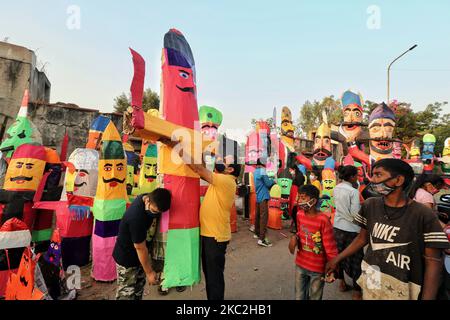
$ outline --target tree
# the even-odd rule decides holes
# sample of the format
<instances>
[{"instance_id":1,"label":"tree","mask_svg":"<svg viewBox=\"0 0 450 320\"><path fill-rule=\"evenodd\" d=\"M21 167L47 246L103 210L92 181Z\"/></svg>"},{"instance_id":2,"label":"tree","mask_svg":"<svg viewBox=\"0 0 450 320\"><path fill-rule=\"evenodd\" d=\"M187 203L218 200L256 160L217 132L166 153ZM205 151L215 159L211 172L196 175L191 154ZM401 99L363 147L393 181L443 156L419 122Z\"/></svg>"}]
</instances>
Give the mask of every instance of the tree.
<instances>
[{"instance_id":1,"label":"tree","mask_svg":"<svg viewBox=\"0 0 450 320\"><path fill-rule=\"evenodd\" d=\"M143 102L143 109L145 112L151 109L155 109L159 110L160 100L159 95L155 92L149 88L144 91ZM123 93L114 99L114 106L115 112L121 113L125 112L127 108L131 106L131 95Z\"/></svg>"},{"instance_id":2,"label":"tree","mask_svg":"<svg viewBox=\"0 0 450 320\"><path fill-rule=\"evenodd\" d=\"M323 122L323 113L325 113L327 117L329 125L339 125L343 120L343 115L341 107L340 101L335 99L333 95L326 97L321 101L315 101L311 103L310 101L306 101L302 107L300 111L300 117L297 122L298 126L298 130L300 129L307 134L312 131L318 128Z\"/></svg>"}]
</instances>

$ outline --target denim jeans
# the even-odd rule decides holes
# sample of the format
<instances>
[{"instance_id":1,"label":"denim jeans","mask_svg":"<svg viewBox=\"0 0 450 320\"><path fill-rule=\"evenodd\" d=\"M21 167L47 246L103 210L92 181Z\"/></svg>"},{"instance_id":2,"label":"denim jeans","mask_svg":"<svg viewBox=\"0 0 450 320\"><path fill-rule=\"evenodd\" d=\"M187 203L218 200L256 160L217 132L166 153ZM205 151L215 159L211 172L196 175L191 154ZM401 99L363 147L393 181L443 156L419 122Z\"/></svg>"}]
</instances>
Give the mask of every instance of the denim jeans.
<instances>
[{"instance_id":1,"label":"denim jeans","mask_svg":"<svg viewBox=\"0 0 450 320\"><path fill-rule=\"evenodd\" d=\"M322 300L324 286L325 282L322 280L323 274L310 271L302 268L296 265L295 280L295 296L296 300Z\"/></svg>"}]
</instances>

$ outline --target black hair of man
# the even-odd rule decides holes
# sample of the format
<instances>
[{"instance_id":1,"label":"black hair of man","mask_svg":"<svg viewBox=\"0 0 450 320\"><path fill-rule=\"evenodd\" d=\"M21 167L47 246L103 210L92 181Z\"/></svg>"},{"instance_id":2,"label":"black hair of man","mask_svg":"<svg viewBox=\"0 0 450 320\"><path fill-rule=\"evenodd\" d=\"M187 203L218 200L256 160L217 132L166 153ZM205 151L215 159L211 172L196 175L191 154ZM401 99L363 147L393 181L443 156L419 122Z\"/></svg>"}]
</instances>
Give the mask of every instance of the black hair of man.
<instances>
[{"instance_id":1,"label":"black hair of man","mask_svg":"<svg viewBox=\"0 0 450 320\"><path fill-rule=\"evenodd\" d=\"M171 205L171 192L168 190L163 188L159 188L148 194L150 201L151 201L157 206L159 211L161 212L165 212L169 210Z\"/></svg>"},{"instance_id":2,"label":"black hair of man","mask_svg":"<svg viewBox=\"0 0 450 320\"><path fill-rule=\"evenodd\" d=\"M376 162L372 167L372 171L377 168L382 168L386 171L389 172L392 177L400 176L404 176L404 182L402 186L403 190L407 190L413 181L415 177L414 171L410 165L406 162L400 159L387 158L389 159L383 159Z\"/></svg>"},{"instance_id":3,"label":"black hair of man","mask_svg":"<svg viewBox=\"0 0 450 320\"><path fill-rule=\"evenodd\" d=\"M354 166L349 165L347 166L343 166L339 167L338 171L340 179L344 180L348 182L351 178L357 175L358 175L358 169Z\"/></svg>"},{"instance_id":4,"label":"black hair of man","mask_svg":"<svg viewBox=\"0 0 450 320\"><path fill-rule=\"evenodd\" d=\"M304 185L300 187L298 191L298 194L304 194L311 198L309 199L314 199L319 200L320 196L320 192L315 186L311 185Z\"/></svg>"},{"instance_id":5,"label":"black hair of man","mask_svg":"<svg viewBox=\"0 0 450 320\"><path fill-rule=\"evenodd\" d=\"M233 169L232 175L236 177L237 178L239 177L241 172L242 166L239 164L229 164L228 166Z\"/></svg>"}]
</instances>

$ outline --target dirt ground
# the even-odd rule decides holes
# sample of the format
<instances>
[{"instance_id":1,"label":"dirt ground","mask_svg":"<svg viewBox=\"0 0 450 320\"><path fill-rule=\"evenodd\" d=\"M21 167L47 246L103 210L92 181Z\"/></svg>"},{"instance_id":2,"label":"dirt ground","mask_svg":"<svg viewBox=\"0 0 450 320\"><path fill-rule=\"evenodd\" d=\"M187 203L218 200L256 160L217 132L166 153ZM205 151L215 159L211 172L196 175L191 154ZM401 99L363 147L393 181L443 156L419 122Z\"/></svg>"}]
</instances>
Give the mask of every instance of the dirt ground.
<instances>
[{"instance_id":1,"label":"dirt ground","mask_svg":"<svg viewBox=\"0 0 450 320\"><path fill-rule=\"evenodd\" d=\"M288 251L288 242L290 221L284 221L283 230L269 230L268 237L273 243L273 247L269 248L260 247L249 230L249 222L238 215L238 232L233 234L227 252L225 272L225 281L226 285L225 300L291 300L295 299L294 290L294 272L295 268L294 257ZM82 275L82 288L79 292L78 300L114 300L115 296L116 284L97 283L90 278L90 266L83 268ZM203 278L200 284L187 289L185 292L179 293L173 288L167 296L160 296L156 286L146 287L144 300L206 300L206 292ZM337 283L325 285L324 300L351 300L351 291L343 293L338 291Z\"/></svg>"}]
</instances>

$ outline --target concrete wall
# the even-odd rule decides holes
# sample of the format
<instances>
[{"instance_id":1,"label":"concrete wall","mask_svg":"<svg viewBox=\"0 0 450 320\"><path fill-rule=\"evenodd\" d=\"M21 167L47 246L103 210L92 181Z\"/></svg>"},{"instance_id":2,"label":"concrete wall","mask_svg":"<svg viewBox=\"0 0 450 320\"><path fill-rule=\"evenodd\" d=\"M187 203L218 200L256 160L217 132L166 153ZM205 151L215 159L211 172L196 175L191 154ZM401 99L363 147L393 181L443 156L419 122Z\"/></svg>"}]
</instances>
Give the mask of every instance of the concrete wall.
<instances>
[{"instance_id":1,"label":"concrete wall","mask_svg":"<svg viewBox=\"0 0 450 320\"><path fill-rule=\"evenodd\" d=\"M68 156L77 148L84 148L87 141L89 129L94 119L101 114L98 110L80 108L76 106L58 103L59 104L48 104L30 103L28 112L30 119L40 131L43 141L43 145L57 149L59 154L60 149L66 130L69 136L69 141ZM112 119L121 134L122 131L122 114L110 113L104 115ZM140 151L140 140L135 141L130 141L135 147L137 151Z\"/></svg>"},{"instance_id":2,"label":"concrete wall","mask_svg":"<svg viewBox=\"0 0 450 320\"><path fill-rule=\"evenodd\" d=\"M26 48L3 42L0 42L0 139L3 139L3 134L12 123L16 116L20 107L23 95L25 89L29 89L30 101L35 101L45 103L50 102L50 93L51 85L45 74L36 69L36 57L33 51Z\"/></svg>"}]
</instances>

